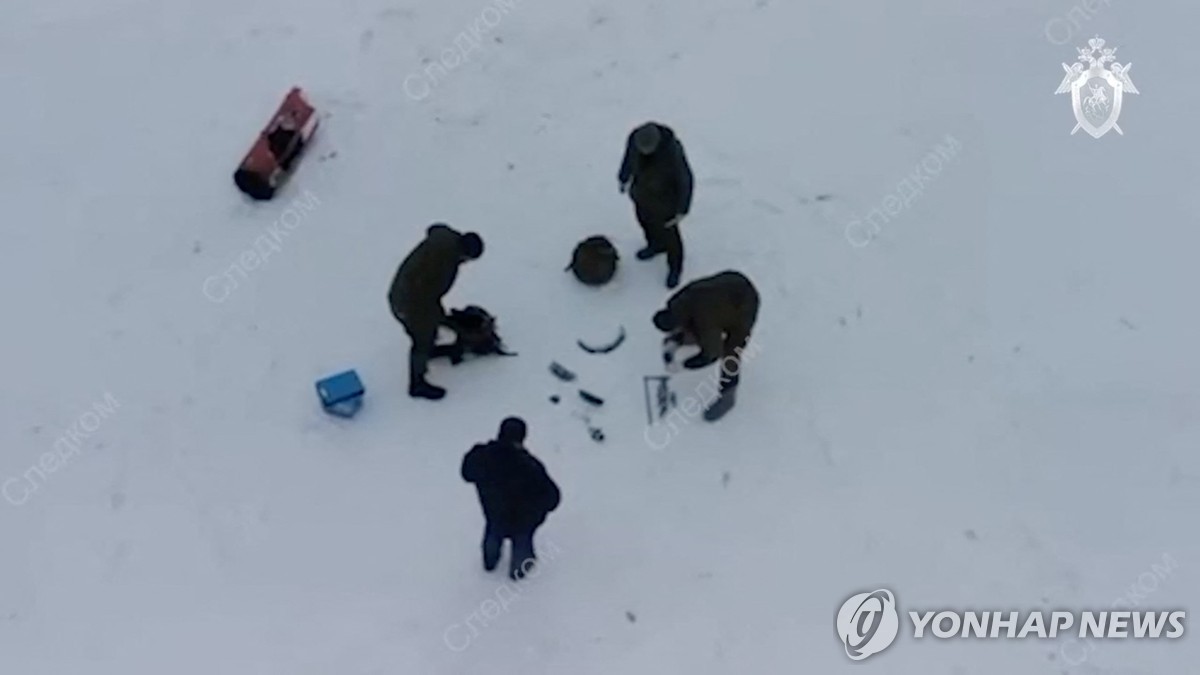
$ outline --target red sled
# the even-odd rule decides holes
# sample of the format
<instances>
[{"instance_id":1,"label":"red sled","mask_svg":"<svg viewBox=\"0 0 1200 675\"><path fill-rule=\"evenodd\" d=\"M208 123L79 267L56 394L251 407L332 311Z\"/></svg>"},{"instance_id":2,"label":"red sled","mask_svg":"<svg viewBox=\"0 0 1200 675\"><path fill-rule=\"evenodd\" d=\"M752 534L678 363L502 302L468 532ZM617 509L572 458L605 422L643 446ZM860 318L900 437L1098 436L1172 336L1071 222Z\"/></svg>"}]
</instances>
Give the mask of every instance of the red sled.
<instances>
[{"instance_id":1,"label":"red sled","mask_svg":"<svg viewBox=\"0 0 1200 675\"><path fill-rule=\"evenodd\" d=\"M234 174L234 182L241 191L257 200L269 200L289 177L316 130L319 122L314 108L309 104L300 88L294 87L287 95L270 122L262 131Z\"/></svg>"}]
</instances>

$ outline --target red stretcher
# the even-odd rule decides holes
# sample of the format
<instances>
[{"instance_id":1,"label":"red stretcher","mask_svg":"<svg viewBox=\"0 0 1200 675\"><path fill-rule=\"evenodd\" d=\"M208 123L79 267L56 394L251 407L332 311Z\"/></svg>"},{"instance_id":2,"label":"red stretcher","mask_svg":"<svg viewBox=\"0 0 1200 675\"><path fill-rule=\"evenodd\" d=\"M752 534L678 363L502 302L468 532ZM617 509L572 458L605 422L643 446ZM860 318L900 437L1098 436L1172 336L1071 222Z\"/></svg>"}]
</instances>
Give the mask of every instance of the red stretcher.
<instances>
[{"instance_id":1,"label":"red stretcher","mask_svg":"<svg viewBox=\"0 0 1200 675\"><path fill-rule=\"evenodd\" d=\"M270 200L286 181L296 167L305 149L310 143L319 123L318 116L300 88L296 87L290 90L270 121L260 134L234 174L234 182L241 191L256 200Z\"/></svg>"}]
</instances>

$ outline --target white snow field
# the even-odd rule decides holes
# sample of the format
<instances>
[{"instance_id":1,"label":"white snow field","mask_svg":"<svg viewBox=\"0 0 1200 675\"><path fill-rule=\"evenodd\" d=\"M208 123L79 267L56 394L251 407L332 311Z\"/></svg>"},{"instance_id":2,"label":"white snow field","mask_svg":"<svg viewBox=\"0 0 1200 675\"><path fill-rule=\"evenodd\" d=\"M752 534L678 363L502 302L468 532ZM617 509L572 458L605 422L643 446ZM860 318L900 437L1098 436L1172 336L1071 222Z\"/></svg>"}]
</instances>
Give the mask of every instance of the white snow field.
<instances>
[{"instance_id":1,"label":"white snow field","mask_svg":"<svg viewBox=\"0 0 1200 675\"><path fill-rule=\"evenodd\" d=\"M0 394L0 671L5 675L599 675L603 674L1180 675L1198 672L1195 635L1173 640L914 640L910 634L861 664L848 659L833 620L850 594L892 589L901 609L1200 609L1200 394L1196 122L1199 6L1188 0L659 0L621 3L599 0L8 0L0 5L0 200L5 386ZM674 127L697 174L684 281L732 268L753 278L764 300L737 408L716 425L686 415L647 430L641 376L663 373L651 315L666 299L664 260L634 261L641 235L615 177L627 132L649 118ZM406 396L407 338L386 309L386 289L399 262L435 220L484 235L485 256L463 268L446 305L481 304L495 313L515 358L435 365L429 379L450 389L438 404ZM560 484L565 500L537 536L544 564L516 593L479 566L482 519L473 489L458 478L462 455L512 413L530 422L529 446ZM302 85L323 116L316 143L276 200L253 204L236 191L230 174L290 86ZM1052 95L1077 49L1097 33L1116 46L1141 94L1125 97L1119 133L1074 135L1070 96ZM563 271L575 242L595 232L612 236L624 256L615 282L587 289ZM358 417L340 421L319 409L313 381L352 367L368 392ZM608 401L592 418L608 436L596 444L577 415L579 385ZM585 355L575 339L607 340L623 324L630 339L608 356ZM689 372L671 380L682 400L707 376ZM548 373L554 359L580 374L573 388ZM464 60L454 51L473 30L482 44Z\"/></svg>"}]
</instances>

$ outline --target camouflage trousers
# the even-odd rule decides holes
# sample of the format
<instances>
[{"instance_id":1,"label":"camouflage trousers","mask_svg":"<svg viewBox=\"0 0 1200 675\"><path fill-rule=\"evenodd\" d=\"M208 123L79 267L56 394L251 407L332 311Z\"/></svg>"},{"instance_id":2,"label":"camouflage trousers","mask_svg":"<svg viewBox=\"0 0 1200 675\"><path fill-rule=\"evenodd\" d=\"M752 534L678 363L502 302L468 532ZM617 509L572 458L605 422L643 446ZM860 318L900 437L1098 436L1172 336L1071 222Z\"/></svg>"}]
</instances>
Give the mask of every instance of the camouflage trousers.
<instances>
[{"instance_id":1,"label":"camouflage trousers","mask_svg":"<svg viewBox=\"0 0 1200 675\"><path fill-rule=\"evenodd\" d=\"M440 321L435 317L420 317L400 312L393 308L393 316L401 323L411 340L409 356L409 374L410 384L423 381L428 369L428 363L434 352Z\"/></svg>"}]
</instances>

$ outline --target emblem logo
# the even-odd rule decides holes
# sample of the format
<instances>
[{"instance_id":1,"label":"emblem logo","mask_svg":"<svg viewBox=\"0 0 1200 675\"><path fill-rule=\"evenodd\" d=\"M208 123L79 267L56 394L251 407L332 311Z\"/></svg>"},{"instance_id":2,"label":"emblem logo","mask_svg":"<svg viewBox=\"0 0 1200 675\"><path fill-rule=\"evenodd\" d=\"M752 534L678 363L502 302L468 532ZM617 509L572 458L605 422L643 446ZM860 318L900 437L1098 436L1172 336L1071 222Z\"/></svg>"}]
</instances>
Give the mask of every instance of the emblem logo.
<instances>
[{"instance_id":1,"label":"emblem logo","mask_svg":"<svg viewBox=\"0 0 1200 675\"><path fill-rule=\"evenodd\" d=\"M853 660L860 661L880 652L890 646L897 637L899 626L899 619L894 596L890 590L883 589L868 593L859 593L847 599L839 610L836 621L837 631L848 657Z\"/></svg>"},{"instance_id":2,"label":"emblem logo","mask_svg":"<svg viewBox=\"0 0 1200 675\"><path fill-rule=\"evenodd\" d=\"M1074 114L1077 122L1071 135L1082 129L1095 138L1100 138L1113 128L1123 136L1123 132L1117 123L1121 111L1124 94L1139 94L1129 75L1132 64L1122 65L1114 59L1117 48L1105 48L1106 41L1097 36L1089 40L1087 48L1077 48L1078 53L1077 62L1069 66L1065 62L1061 65L1067 73L1054 94L1071 93Z\"/></svg>"}]
</instances>

